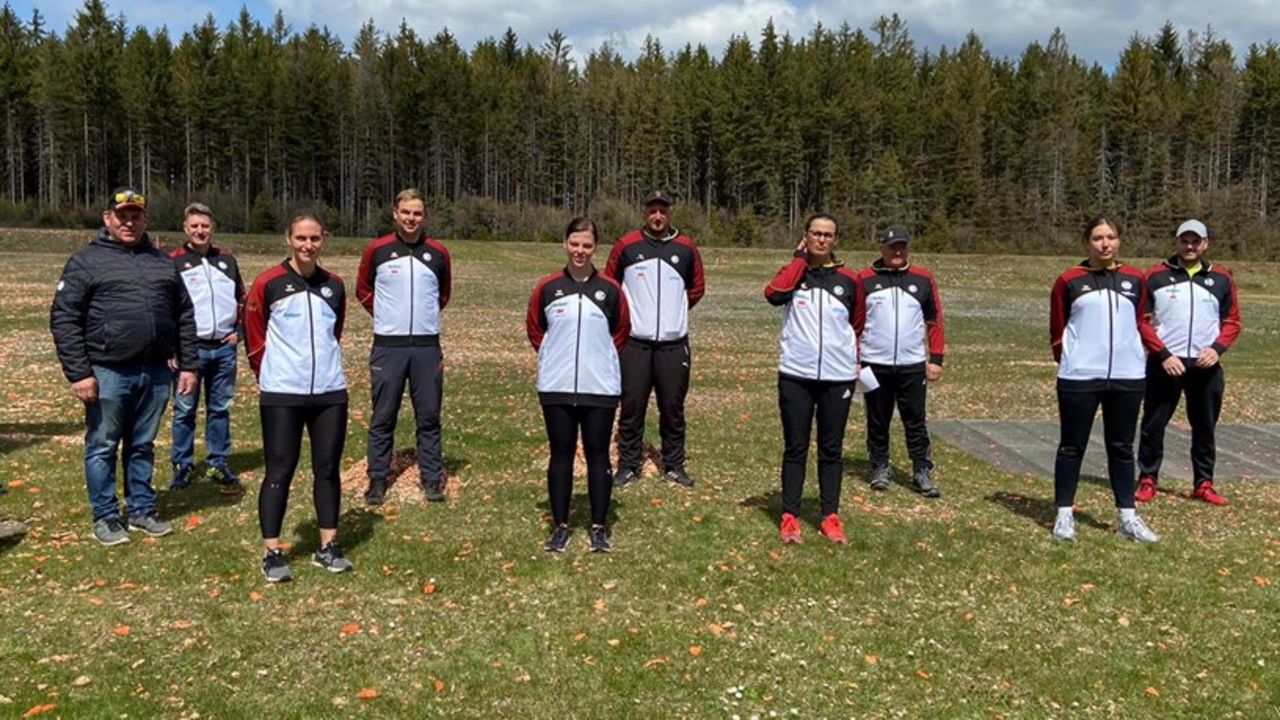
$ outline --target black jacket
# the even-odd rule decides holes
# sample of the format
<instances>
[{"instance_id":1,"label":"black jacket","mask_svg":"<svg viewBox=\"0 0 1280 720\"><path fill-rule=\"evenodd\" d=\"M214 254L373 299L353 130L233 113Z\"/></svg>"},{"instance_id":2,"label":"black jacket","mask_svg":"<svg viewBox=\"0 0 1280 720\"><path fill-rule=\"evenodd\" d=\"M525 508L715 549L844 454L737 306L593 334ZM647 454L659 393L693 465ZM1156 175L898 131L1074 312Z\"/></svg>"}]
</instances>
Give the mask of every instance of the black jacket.
<instances>
[{"instance_id":1,"label":"black jacket","mask_svg":"<svg viewBox=\"0 0 1280 720\"><path fill-rule=\"evenodd\" d=\"M49 323L65 377L73 383L93 375L91 365L143 362L163 362L176 356L180 370L196 370L198 362L196 328L192 304L171 258L153 246L146 235L132 249L124 246L103 229L93 243L73 254L64 267L52 304Z\"/></svg>"}]
</instances>

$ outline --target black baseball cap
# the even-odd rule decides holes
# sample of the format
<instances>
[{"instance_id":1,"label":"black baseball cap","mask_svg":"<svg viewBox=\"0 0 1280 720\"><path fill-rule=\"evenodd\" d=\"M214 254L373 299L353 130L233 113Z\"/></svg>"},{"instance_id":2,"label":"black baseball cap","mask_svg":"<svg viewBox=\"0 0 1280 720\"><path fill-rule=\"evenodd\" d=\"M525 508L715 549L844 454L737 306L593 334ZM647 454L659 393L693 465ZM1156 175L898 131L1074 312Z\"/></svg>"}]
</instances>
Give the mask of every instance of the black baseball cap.
<instances>
[{"instance_id":1,"label":"black baseball cap","mask_svg":"<svg viewBox=\"0 0 1280 720\"><path fill-rule=\"evenodd\" d=\"M651 204L658 203L664 204L670 207L674 204L672 199L669 194L662 190L655 189L648 194L642 204L642 206L647 206Z\"/></svg>"},{"instance_id":2,"label":"black baseball cap","mask_svg":"<svg viewBox=\"0 0 1280 720\"><path fill-rule=\"evenodd\" d=\"M121 187L113 191L108 200L107 210L112 211L124 208L136 208L145 211L147 210L147 204L146 197L135 189L130 187Z\"/></svg>"},{"instance_id":3,"label":"black baseball cap","mask_svg":"<svg viewBox=\"0 0 1280 720\"><path fill-rule=\"evenodd\" d=\"M909 242L910 238L908 230L902 226L891 226L885 230L878 240L881 245L902 242Z\"/></svg>"}]
</instances>

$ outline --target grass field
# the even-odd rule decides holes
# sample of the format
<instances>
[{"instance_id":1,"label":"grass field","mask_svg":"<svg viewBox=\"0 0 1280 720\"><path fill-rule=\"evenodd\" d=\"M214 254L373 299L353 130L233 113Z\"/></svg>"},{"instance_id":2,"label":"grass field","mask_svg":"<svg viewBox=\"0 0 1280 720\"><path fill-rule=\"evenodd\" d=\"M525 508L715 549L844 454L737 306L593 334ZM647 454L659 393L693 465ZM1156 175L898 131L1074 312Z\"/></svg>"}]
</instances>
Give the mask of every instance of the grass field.
<instances>
[{"instance_id":1,"label":"grass field","mask_svg":"<svg viewBox=\"0 0 1280 720\"><path fill-rule=\"evenodd\" d=\"M693 313L693 384L688 406L691 492L666 485L652 476L614 495L615 548L611 557L585 553L585 486L575 499L577 531L564 557L543 554L546 444L532 383L536 359L523 334L524 305L536 278L564 264L558 245L452 243L456 292L445 316L446 387L444 448L456 481L445 506L403 500L371 512L348 493L340 530L357 573L330 577L303 561L316 545L309 481L301 470L285 526L296 573L293 584L268 588L259 575L255 493L263 468L254 388L244 360L234 419L235 466L252 492L229 500L203 482L182 493L160 492L161 513L179 528L173 536L104 550L92 538L82 476L82 410L66 391L47 330L48 308L66 242L38 243L48 251L21 253L13 231L0 237L5 278L0 295L0 476L11 490L0 498L0 514L25 519L32 529L21 542L0 545L0 716L46 710L49 717L435 716L533 718L704 717L1280 717L1280 530L1280 487L1252 481L1226 485L1233 505L1219 510L1168 493L1142 511L1164 542L1141 548L1115 538L1109 488L1082 484L1080 542L1063 547L1050 539L1052 489L1049 480L1005 475L941 444L935 451L943 499L926 503L902 485L874 498L866 491L862 412L855 407L848 434L843 513L852 544L834 548L817 536L816 481L806 489L805 545L784 547L776 542L780 437L775 390L778 316L760 294L787 251L706 250L707 298ZM940 279L949 338L946 376L930 391L932 417L1053 419L1053 368L1047 345L1047 294L1052 280L1072 258L919 257ZM1237 266L1246 333L1228 356L1227 422L1280 422L1280 391L1271 350L1280 342L1280 265ZM352 303L345 343L353 409L344 465L363 460L368 409L369 318ZM262 239L239 241L248 278L281 258ZM353 288L357 255L347 253L326 258ZM407 401L397 446L412 445ZM908 468L896 428L893 446L900 473ZM156 455L167 459L167 423Z\"/></svg>"}]
</instances>

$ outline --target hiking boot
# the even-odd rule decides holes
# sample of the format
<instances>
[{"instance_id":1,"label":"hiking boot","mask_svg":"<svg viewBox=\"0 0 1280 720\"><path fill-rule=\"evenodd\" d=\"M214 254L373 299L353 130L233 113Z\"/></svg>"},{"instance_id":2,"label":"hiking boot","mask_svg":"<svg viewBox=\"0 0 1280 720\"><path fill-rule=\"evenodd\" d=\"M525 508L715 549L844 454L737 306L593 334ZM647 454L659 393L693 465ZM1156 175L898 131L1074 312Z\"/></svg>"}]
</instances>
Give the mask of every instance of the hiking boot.
<instances>
[{"instance_id":1,"label":"hiking boot","mask_svg":"<svg viewBox=\"0 0 1280 720\"><path fill-rule=\"evenodd\" d=\"M871 489L877 491L887 491L891 483L891 468L887 465L875 465L872 469L870 483Z\"/></svg>"},{"instance_id":2,"label":"hiking boot","mask_svg":"<svg viewBox=\"0 0 1280 720\"><path fill-rule=\"evenodd\" d=\"M1196 487L1193 492L1192 497L1216 506L1224 506L1228 504L1227 500L1215 491L1212 481L1205 481Z\"/></svg>"},{"instance_id":3,"label":"hiking boot","mask_svg":"<svg viewBox=\"0 0 1280 720\"><path fill-rule=\"evenodd\" d=\"M188 488L192 481L192 474L194 469L192 465L180 465L174 462L173 467L173 474L169 486L169 490L174 491L179 491Z\"/></svg>"},{"instance_id":4,"label":"hiking boot","mask_svg":"<svg viewBox=\"0 0 1280 720\"><path fill-rule=\"evenodd\" d=\"M912 478L912 487L923 496L927 498L936 498L940 497L940 491L931 478L931 469L922 467L914 470Z\"/></svg>"},{"instance_id":5,"label":"hiking boot","mask_svg":"<svg viewBox=\"0 0 1280 720\"><path fill-rule=\"evenodd\" d=\"M1158 542L1159 538L1144 522L1142 519L1135 514L1130 519L1121 518L1118 529L1118 534L1124 539L1142 543L1154 543Z\"/></svg>"},{"instance_id":6,"label":"hiking boot","mask_svg":"<svg viewBox=\"0 0 1280 720\"><path fill-rule=\"evenodd\" d=\"M264 578L268 583L288 582L292 579L291 570L281 550L275 549L267 552L262 561L261 567Z\"/></svg>"},{"instance_id":7,"label":"hiking boot","mask_svg":"<svg viewBox=\"0 0 1280 720\"><path fill-rule=\"evenodd\" d=\"M1144 475L1139 478L1134 498L1138 502L1150 502L1156 497L1157 489L1157 480L1153 477L1148 475Z\"/></svg>"},{"instance_id":8,"label":"hiking boot","mask_svg":"<svg viewBox=\"0 0 1280 720\"><path fill-rule=\"evenodd\" d=\"M371 478L367 489L363 497L367 506L379 506L384 503L387 489L387 484L385 479L379 478Z\"/></svg>"},{"instance_id":9,"label":"hiking boot","mask_svg":"<svg viewBox=\"0 0 1280 720\"><path fill-rule=\"evenodd\" d=\"M694 487L694 482L685 472L683 468L674 468L666 470L663 477L668 481L686 488L690 488Z\"/></svg>"},{"instance_id":10,"label":"hiking boot","mask_svg":"<svg viewBox=\"0 0 1280 720\"><path fill-rule=\"evenodd\" d=\"M1067 542L1075 542L1076 538L1076 522L1073 514L1071 515L1063 515L1056 518L1053 529L1053 535L1057 540Z\"/></svg>"},{"instance_id":11,"label":"hiking boot","mask_svg":"<svg viewBox=\"0 0 1280 720\"><path fill-rule=\"evenodd\" d=\"M798 544L803 543L800 527L798 520L795 516L789 513L783 513L780 525L779 537L781 542L785 544Z\"/></svg>"},{"instance_id":12,"label":"hiking boot","mask_svg":"<svg viewBox=\"0 0 1280 720\"><path fill-rule=\"evenodd\" d=\"M426 482L422 483L421 488L424 499L429 502L442 502L446 500L446 496L444 492L444 486L442 480L434 483Z\"/></svg>"},{"instance_id":13,"label":"hiking boot","mask_svg":"<svg viewBox=\"0 0 1280 720\"><path fill-rule=\"evenodd\" d=\"M567 524L557 524L542 548L547 552L563 553L565 549L570 536L570 532Z\"/></svg>"},{"instance_id":14,"label":"hiking boot","mask_svg":"<svg viewBox=\"0 0 1280 720\"><path fill-rule=\"evenodd\" d=\"M112 546L129 542L130 538L122 521L116 517L95 521L93 525L93 531L96 538L103 546Z\"/></svg>"},{"instance_id":15,"label":"hiking boot","mask_svg":"<svg viewBox=\"0 0 1280 720\"><path fill-rule=\"evenodd\" d=\"M593 525L588 529L589 547L589 551L593 553L607 553L611 552L611 546L608 533L604 525Z\"/></svg>"},{"instance_id":16,"label":"hiking boot","mask_svg":"<svg viewBox=\"0 0 1280 720\"><path fill-rule=\"evenodd\" d=\"M353 564L346 559L338 542L334 539L315 552L312 561L313 565L323 568L332 573L341 573L353 570Z\"/></svg>"},{"instance_id":17,"label":"hiking boot","mask_svg":"<svg viewBox=\"0 0 1280 720\"><path fill-rule=\"evenodd\" d=\"M640 479L640 471L636 468L625 467L620 467L613 476L613 483L615 488L622 488Z\"/></svg>"},{"instance_id":18,"label":"hiking boot","mask_svg":"<svg viewBox=\"0 0 1280 720\"><path fill-rule=\"evenodd\" d=\"M820 525L820 533L826 537L833 543L842 544L847 544L847 538L843 530L839 516L833 513L826 516L822 521Z\"/></svg>"},{"instance_id":19,"label":"hiking boot","mask_svg":"<svg viewBox=\"0 0 1280 720\"><path fill-rule=\"evenodd\" d=\"M127 527L128 531L140 531L152 537L160 537L168 534L172 532L172 525L167 522L159 520L153 512L149 514L140 516L130 516L128 522Z\"/></svg>"}]
</instances>

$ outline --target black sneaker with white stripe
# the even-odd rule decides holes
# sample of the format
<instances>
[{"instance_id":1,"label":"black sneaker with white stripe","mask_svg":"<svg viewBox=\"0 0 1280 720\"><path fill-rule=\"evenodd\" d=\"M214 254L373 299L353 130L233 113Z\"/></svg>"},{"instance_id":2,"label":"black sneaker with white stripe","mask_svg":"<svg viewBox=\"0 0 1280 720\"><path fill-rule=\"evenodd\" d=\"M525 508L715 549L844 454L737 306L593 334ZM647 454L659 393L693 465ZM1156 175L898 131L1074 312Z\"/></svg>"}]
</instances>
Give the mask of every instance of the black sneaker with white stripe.
<instances>
[{"instance_id":1,"label":"black sneaker with white stripe","mask_svg":"<svg viewBox=\"0 0 1280 720\"><path fill-rule=\"evenodd\" d=\"M313 556L313 565L323 568L332 573L341 573L353 570L353 564L346 559L338 542L334 540L320 548Z\"/></svg>"},{"instance_id":2,"label":"black sneaker with white stripe","mask_svg":"<svg viewBox=\"0 0 1280 720\"><path fill-rule=\"evenodd\" d=\"M265 579L268 583L288 582L292 579L291 570L283 554L278 548L267 552L262 561L262 572Z\"/></svg>"}]
</instances>

